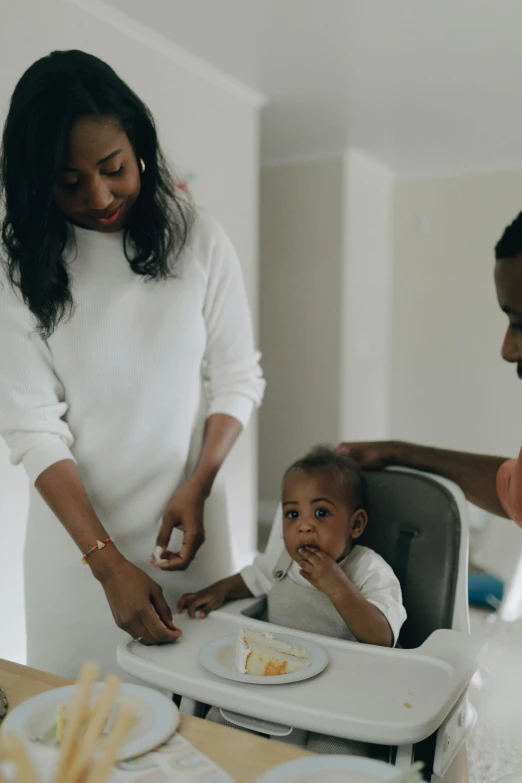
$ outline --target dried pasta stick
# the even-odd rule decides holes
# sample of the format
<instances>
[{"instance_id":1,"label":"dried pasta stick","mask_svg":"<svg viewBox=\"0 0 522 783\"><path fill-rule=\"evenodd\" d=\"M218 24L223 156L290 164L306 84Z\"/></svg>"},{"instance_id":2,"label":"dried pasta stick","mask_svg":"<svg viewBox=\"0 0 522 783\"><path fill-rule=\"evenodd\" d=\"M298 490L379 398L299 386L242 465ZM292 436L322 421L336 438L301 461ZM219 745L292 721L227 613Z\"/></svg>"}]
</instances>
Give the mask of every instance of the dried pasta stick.
<instances>
[{"instance_id":1,"label":"dried pasta stick","mask_svg":"<svg viewBox=\"0 0 522 783\"><path fill-rule=\"evenodd\" d=\"M66 783L66 773L72 759L76 753L82 720L90 705L92 688L97 680L99 671L97 667L91 664L87 664L81 670L74 698L70 710L69 718L65 729L61 752L57 769L53 778L53 783Z\"/></svg>"},{"instance_id":2,"label":"dried pasta stick","mask_svg":"<svg viewBox=\"0 0 522 783\"><path fill-rule=\"evenodd\" d=\"M130 731L135 717L134 712L129 705L123 704L117 716L112 729L107 738L107 743L104 751L97 761L95 761L90 771L85 780L85 783L105 783L109 775L116 758L117 752Z\"/></svg>"},{"instance_id":3,"label":"dried pasta stick","mask_svg":"<svg viewBox=\"0 0 522 783\"><path fill-rule=\"evenodd\" d=\"M3 763L7 761L7 759L4 748L4 736L0 733L0 783L6 783L5 779L2 774L1 769Z\"/></svg>"},{"instance_id":4,"label":"dried pasta stick","mask_svg":"<svg viewBox=\"0 0 522 783\"><path fill-rule=\"evenodd\" d=\"M17 777L18 783L40 783L36 773L22 741L16 734L4 735L3 741L4 753L6 758L15 765L17 772Z\"/></svg>"},{"instance_id":5,"label":"dried pasta stick","mask_svg":"<svg viewBox=\"0 0 522 783\"><path fill-rule=\"evenodd\" d=\"M63 739L63 732L66 721L66 709L64 704L59 704L57 711L57 718L55 740L60 747Z\"/></svg>"},{"instance_id":6,"label":"dried pasta stick","mask_svg":"<svg viewBox=\"0 0 522 783\"><path fill-rule=\"evenodd\" d=\"M114 706L120 683L120 679L114 675L106 677L105 686L93 708L91 717L79 746L67 770L67 783L76 783L82 776L91 760L96 749L96 746Z\"/></svg>"}]
</instances>

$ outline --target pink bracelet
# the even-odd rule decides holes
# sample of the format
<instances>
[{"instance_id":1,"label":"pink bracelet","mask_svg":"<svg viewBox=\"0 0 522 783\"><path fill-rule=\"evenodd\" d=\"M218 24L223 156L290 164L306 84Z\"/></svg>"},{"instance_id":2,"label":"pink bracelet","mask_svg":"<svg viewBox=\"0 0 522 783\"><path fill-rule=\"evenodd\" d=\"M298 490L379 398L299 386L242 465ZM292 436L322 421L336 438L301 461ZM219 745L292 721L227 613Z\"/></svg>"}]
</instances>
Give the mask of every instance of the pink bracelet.
<instances>
[{"instance_id":1,"label":"pink bracelet","mask_svg":"<svg viewBox=\"0 0 522 783\"><path fill-rule=\"evenodd\" d=\"M102 550L107 544L114 543L114 540L111 536L102 541L97 540L96 544L92 547L83 555L82 559L82 563L86 564L88 557L98 550Z\"/></svg>"}]
</instances>

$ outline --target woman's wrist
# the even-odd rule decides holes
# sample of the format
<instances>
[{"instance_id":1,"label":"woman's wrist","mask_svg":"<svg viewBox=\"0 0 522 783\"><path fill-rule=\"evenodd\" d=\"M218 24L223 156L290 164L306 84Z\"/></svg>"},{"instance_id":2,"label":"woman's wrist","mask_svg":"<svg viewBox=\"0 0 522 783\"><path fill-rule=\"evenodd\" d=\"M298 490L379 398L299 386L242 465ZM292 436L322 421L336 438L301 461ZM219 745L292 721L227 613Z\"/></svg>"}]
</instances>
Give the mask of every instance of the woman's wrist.
<instances>
[{"instance_id":1,"label":"woman's wrist","mask_svg":"<svg viewBox=\"0 0 522 783\"><path fill-rule=\"evenodd\" d=\"M230 415L216 413L209 416L206 421L204 438L199 458L191 476L187 480L185 486L191 487L204 501L209 496L216 478L225 460L242 429L242 423Z\"/></svg>"},{"instance_id":2,"label":"woman's wrist","mask_svg":"<svg viewBox=\"0 0 522 783\"><path fill-rule=\"evenodd\" d=\"M122 554L113 544L102 549L96 552L87 559L87 564L91 569L92 574L98 581L102 582L116 571L122 564L126 562L126 558Z\"/></svg>"},{"instance_id":3,"label":"woman's wrist","mask_svg":"<svg viewBox=\"0 0 522 783\"><path fill-rule=\"evenodd\" d=\"M211 475L205 474L195 471L187 480L184 486L194 492L194 494L200 497L204 500L208 498L211 492L217 471L216 471Z\"/></svg>"}]
</instances>

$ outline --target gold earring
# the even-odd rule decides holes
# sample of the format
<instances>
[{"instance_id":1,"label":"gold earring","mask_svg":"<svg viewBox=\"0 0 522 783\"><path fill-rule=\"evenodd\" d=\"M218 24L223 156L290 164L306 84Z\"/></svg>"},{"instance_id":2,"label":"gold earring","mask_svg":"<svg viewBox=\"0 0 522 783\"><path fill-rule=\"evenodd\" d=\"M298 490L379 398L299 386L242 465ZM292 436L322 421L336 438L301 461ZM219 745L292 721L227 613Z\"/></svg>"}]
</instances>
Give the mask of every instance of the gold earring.
<instances>
[{"instance_id":1,"label":"gold earring","mask_svg":"<svg viewBox=\"0 0 522 783\"><path fill-rule=\"evenodd\" d=\"M145 171L145 164L142 158L139 159L139 160L141 172L144 173Z\"/></svg>"}]
</instances>

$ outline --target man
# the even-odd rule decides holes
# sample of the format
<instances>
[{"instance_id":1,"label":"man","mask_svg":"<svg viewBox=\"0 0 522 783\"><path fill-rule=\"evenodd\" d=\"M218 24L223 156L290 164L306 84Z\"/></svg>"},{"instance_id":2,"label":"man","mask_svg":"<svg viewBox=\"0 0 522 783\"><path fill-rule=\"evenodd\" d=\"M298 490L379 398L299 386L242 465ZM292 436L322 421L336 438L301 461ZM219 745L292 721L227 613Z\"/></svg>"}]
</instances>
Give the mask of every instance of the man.
<instances>
[{"instance_id":1,"label":"man","mask_svg":"<svg viewBox=\"0 0 522 783\"><path fill-rule=\"evenodd\" d=\"M348 452L357 459L363 468L378 469L388 466L403 466L440 475L459 485L469 501L494 515L510 518L522 527L522 450L517 460L419 446L409 443L395 442L342 443L338 449ZM495 282L499 304L509 321L502 349L502 359L517 366L518 377L522 379L522 212L505 231L495 249Z\"/></svg>"}]
</instances>

